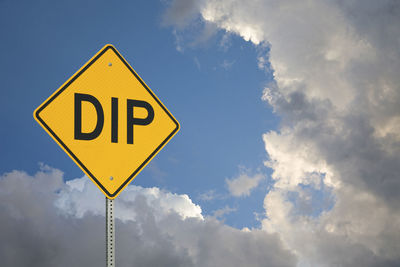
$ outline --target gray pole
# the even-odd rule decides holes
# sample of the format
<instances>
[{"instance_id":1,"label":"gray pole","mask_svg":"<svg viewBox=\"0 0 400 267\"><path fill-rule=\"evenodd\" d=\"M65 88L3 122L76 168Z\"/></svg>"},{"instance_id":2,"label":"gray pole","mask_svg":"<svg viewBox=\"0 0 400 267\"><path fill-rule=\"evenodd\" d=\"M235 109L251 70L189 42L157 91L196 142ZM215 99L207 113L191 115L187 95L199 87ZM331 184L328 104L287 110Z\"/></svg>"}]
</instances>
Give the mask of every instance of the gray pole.
<instances>
[{"instance_id":1,"label":"gray pole","mask_svg":"<svg viewBox=\"0 0 400 267\"><path fill-rule=\"evenodd\" d=\"M109 267L115 267L115 246L114 248L115 240L115 234L114 217L114 213L113 200L106 197L106 262L107 262L106 266Z\"/></svg>"}]
</instances>

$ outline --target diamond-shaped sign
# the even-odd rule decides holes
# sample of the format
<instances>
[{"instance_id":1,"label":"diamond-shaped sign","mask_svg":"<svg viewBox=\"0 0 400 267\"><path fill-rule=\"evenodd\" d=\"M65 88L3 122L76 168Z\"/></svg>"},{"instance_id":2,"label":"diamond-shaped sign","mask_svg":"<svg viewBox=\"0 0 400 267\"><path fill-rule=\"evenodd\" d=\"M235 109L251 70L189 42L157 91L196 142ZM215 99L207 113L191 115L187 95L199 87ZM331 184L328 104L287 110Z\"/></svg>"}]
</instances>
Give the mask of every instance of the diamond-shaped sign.
<instances>
[{"instance_id":1,"label":"diamond-shaped sign","mask_svg":"<svg viewBox=\"0 0 400 267\"><path fill-rule=\"evenodd\" d=\"M109 199L114 199L179 130L178 122L126 61L112 45L106 45L98 53L41 105L34 112L35 119L93 181Z\"/></svg>"}]
</instances>

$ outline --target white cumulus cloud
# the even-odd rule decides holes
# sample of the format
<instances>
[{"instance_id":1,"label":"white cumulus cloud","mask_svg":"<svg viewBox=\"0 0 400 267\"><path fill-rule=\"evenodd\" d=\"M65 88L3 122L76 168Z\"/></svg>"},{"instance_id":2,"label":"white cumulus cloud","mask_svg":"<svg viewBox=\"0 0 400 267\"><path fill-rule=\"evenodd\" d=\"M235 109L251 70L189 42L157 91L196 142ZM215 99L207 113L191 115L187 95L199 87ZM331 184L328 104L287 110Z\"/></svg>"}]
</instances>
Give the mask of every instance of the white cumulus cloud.
<instances>
[{"instance_id":1,"label":"white cumulus cloud","mask_svg":"<svg viewBox=\"0 0 400 267\"><path fill-rule=\"evenodd\" d=\"M256 188L259 184L261 180L265 178L264 174L258 173L251 175L248 171L241 169L240 174L236 177L229 179L225 179L230 194L236 197L245 196L249 196L252 189Z\"/></svg>"},{"instance_id":2,"label":"white cumulus cloud","mask_svg":"<svg viewBox=\"0 0 400 267\"><path fill-rule=\"evenodd\" d=\"M263 138L269 159L265 164L273 170L274 187L267 193L264 202L266 217L263 221L263 230L279 234L286 244L299 258L299 266L400 266L400 260L400 193L400 60L400 2L393 0L376 1L372 0L334 1L313 0L309 1L240 0L203 0L196 10L207 23L213 23L220 29L230 34L237 34L260 48L268 46L268 53L258 56L259 65L272 73L275 79L264 88L262 99L270 104L282 120L280 130L264 133Z\"/></svg>"},{"instance_id":3,"label":"white cumulus cloud","mask_svg":"<svg viewBox=\"0 0 400 267\"><path fill-rule=\"evenodd\" d=\"M180 195L154 188L144 188L136 186L128 186L115 201L116 233L116 266L180 266L184 267L197 266L263 266L267 262L272 266L295 266L296 257L285 248L277 236L260 230L244 231L230 227L212 218L203 219L200 207L192 202L187 195ZM105 202L103 194L85 177L65 182L61 171L43 165L41 170L34 175L30 175L22 171L14 171L0 175L0 237L2 241L0 247L1 266L38 266L42 267L53 266L104 266L105 248L105 220L104 216Z\"/></svg>"},{"instance_id":4,"label":"white cumulus cloud","mask_svg":"<svg viewBox=\"0 0 400 267\"><path fill-rule=\"evenodd\" d=\"M179 214L183 219L190 218L194 218L203 219L201 208L192 202L188 195L179 195L161 190L157 187L149 188L145 188L138 186L130 185L118 196L118 205L116 205L116 218L124 221L129 220L135 221L136 215L131 207L136 198L145 197L147 204L154 208L156 219L160 220L172 212ZM86 176L72 180L67 181L64 189L59 192L59 196L56 201L56 205L63 213L81 218L87 213L104 216L104 197L98 192L99 190Z\"/></svg>"}]
</instances>

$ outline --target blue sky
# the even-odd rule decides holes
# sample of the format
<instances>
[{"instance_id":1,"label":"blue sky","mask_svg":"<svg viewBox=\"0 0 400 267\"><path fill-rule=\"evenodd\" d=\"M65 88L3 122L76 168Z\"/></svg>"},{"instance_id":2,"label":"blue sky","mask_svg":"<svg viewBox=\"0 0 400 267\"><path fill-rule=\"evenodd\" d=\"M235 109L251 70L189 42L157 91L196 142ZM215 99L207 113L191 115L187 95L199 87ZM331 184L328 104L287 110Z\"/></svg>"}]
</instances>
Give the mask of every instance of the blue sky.
<instances>
[{"instance_id":1,"label":"blue sky","mask_svg":"<svg viewBox=\"0 0 400 267\"><path fill-rule=\"evenodd\" d=\"M62 150L33 119L33 111L50 95L106 44L113 44L161 100L180 123L182 129L116 199L117 266L234 266L301 266L400 266L400 194L400 75L400 4L394 1L356 0L352 1L242 0L219 0L99 1L22 1L0 0L0 95L0 240L0 256L5 266L100 266L104 260L104 196Z\"/></svg>"},{"instance_id":2,"label":"blue sky","mask_svg":"<svg viewBox=\"0 0 400 267\"><path fill-rule=\"evenodd\" d=\"M215 210L227 207L237 210L226 216L226 223L239 228L259 225L253 212L262 213L262 200L266 192L267 181L249 197L234 198L230 196L224 179L236 177L244 167L249 173L268 172L262 165L267 156L263 148L262 133L276 128L279 120L271 111L270 107L261 100L263 86L271 80L271 75L258 68L256 58L259 51L254 45L235 35L228 35L222 30L207 40L194 45L190 39L183 44L183 51L177 51L177 43L171 27L164 25L163 20L166 4L158 1L134 2L125 1L116 5L106 1L90 1L83 4L79 1L58 2L44 1L39 3L2 1L0 30L3 34L1 45L1 70L2 76L1 115L2 125L0 133L2 155L0 169L2 173L16 169L34 173L38 170L38 163L42 162L63 171L66 181L83 175L81 171L32 118L32 111L64 82L104 45L110 43L114 45L171 111L181 124L180 132L135 180L133 184L148 187L159 187L181 194L187 194L203 208L203 213L211 215ZM205 201L200 195L212 192L216 199ZM227 41L222 45L224 34Z\"/></svg>"}]
</instances>

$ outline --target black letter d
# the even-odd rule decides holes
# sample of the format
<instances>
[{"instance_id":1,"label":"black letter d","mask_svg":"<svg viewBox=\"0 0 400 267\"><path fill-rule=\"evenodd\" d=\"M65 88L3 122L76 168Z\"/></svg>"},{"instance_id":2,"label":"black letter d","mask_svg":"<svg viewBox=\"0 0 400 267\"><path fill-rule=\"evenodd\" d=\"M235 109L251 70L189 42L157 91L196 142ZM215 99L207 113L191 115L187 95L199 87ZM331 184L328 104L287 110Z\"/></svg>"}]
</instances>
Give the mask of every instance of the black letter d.
<instances>
[{"instance_id":1,"label":"black letter d","mask_svg":"<svg viewBox=\"0 0 400 267\"><path fill-rule=\"evenodd\" d=\"M74 119L75 117L74 126L74 138L78 140L91 140L97 138L100 134L103 128L104 122L104 115L102 107L99 101L93 96L87 94L83 94L75 93L75 99L74 106L75 110ZM82 101L86 101L91 103L95 107L97 115L97 121L95 129L89 133L82 133Z\"/></svg>"}]
</instances>

